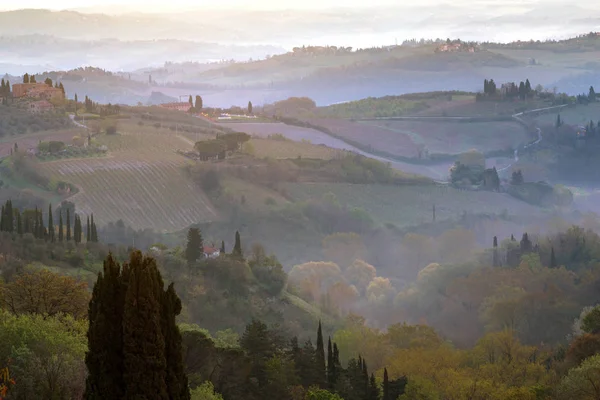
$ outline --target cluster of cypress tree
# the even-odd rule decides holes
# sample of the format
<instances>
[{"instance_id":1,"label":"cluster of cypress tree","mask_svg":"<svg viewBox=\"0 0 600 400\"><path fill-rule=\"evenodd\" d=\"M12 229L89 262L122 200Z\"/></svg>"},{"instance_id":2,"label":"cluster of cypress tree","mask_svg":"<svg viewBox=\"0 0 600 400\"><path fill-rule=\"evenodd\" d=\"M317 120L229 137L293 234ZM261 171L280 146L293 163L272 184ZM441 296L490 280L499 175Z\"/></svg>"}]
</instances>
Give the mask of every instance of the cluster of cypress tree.
<instances>
[{"instance_id":1,"label":"cluster of cypress tree","mask_svg":"<svg viewBox=\"0 0 600 400\"><path fill-rule=\"evenodd\" d=\"M404 377L392 381L388 379L387 369L384 369L384 377L382 387L379 386L373 373L369 375L366 361L359 354L358 359L350 359L346 368L341 367L339 351L337 345L329 337L327 348L327 357L325 357L325 350L321 323L318 324L316 350L309 339L302 348L298 347L298 338L292 339L290 352L301 383L304 387L317 386L338 394L346 400L395 400L402 394L408 380Z\"/></svg>"},{"instance_id":2,"label":"cluster of cypress tree","mask_svg":"<svg viewBox=\"0 0 600 400\"><path fill-rule=\"evenodd\" d=\"M88 350L85 360L88 371L85 394L85 399L142 399L187 400L191 398L182 358L181 336L174 319L181 311L181 303L172 284L165 290L162 278L154 259L150 257L144 257L140 251L131 252L130 261L121 267L110 254L104 262L103 272L98 275L89 308Z\"/></svg>"},{"instance_id":3,"label":"cluster of cypress tree","mask_svg":"<svg viewBox=\"0 0 600 400\"><path fill-rule=\"evenodd\" d=\"M75 213L73 226L72 226L70 211L66 209L66 227L63 220L62 211L59 213L58 233L54 225L52 206L50 203L48 210L48 224L45 228L42 211L37 209L21 211L12 205L12 201L8 200L2 207L0 218L0 231L21 234L32 233L37 238L53 242L74 241L77 243L82 243L82 227L81 218ZM98 242L97 228L92 215L90 220L88 216L86 241L91 242Z\"/></svg>"},{"instance_id":4,"label":"cluster of cypress tree","mask_svg":"<svg viewBox=\"0 0 600 400\"><path fill-rule=\"evenodd\" d=\"M4 98L8 97L11 93L11 89L10 82L7 80L2 79L0 85L0 96Z\"/></svg>"}]
</instances>

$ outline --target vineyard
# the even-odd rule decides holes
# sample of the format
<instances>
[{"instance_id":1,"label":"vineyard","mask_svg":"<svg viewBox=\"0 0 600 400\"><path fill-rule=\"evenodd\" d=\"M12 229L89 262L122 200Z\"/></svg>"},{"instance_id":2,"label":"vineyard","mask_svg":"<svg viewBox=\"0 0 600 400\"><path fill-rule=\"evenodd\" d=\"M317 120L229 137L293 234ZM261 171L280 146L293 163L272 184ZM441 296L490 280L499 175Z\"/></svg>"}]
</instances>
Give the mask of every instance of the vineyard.
<instances>
[{"instance_id":1,"label":"vineyard","mask_svg":"<svg viewBox=\"0 0 600 400\"><path fill-rule=\"evenodd\" d=\"M219 218L212 205L203 192L190 180L184 174L181 168L187 161L173 151L178 148L189 149L191 144L178 136L153 133L146 134L101 136L96 139L99 143L107 146L110 152L108 157L99 159L61 160L42 164L45 170L57 178L77 185L81 191L70 198L83 215L92 213L100 225L122 219L126 224L139 229L150 228L157 231L175 231L201 221L210 221Z\"/></svg>"},{"instance_id":2,"label":"vineyard","mask_svg":"<svg viewBox=\"0 0 600 400\"><path fill-rule=\"evenodd\" d=\"M253 138L246 147L245 150L258 158L263 158L267 157L279 159L296 158L332 159L343 154L343 150L338 150L321 145L316 145L305 142L295 142L290 140L274 139L267 139Z\"/></svg>"}]
</instances>

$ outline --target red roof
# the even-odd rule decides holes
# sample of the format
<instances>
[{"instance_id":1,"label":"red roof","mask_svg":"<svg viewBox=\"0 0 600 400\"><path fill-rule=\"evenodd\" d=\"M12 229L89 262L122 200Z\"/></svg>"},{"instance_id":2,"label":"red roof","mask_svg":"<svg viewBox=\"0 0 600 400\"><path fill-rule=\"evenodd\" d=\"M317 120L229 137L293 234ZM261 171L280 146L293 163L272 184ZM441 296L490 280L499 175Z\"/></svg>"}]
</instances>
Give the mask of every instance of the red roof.
<instances>
[{"instance_id":1,"label":"red roof","mask_svg":"<svg viewBox=\"0 0 600 400\"><path fill-rule=\"evenodd\" d=\"M220 249L217 248L204 246L203 248L203 252L206 254L211 254L216 252L220 252Z\"/></svg>"}]
</instances>

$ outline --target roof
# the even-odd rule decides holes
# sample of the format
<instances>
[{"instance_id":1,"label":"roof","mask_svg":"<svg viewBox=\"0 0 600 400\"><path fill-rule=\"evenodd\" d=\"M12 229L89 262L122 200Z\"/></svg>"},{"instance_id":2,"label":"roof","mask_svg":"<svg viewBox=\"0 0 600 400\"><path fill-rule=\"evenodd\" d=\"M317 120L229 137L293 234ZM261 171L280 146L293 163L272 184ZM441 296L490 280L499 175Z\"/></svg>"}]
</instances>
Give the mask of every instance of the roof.
<instances>
[{"instance_id":1,"label":"roof","mask_svg":"<svg viewBox=\"0 0 600 400\"><path fill-rule=\"evenodd\" d=\"M204 246L203 248L203 252L206 254L211 254L216 252L220 252L220 249L212 247Z\"/></svg>"}]
</instances>

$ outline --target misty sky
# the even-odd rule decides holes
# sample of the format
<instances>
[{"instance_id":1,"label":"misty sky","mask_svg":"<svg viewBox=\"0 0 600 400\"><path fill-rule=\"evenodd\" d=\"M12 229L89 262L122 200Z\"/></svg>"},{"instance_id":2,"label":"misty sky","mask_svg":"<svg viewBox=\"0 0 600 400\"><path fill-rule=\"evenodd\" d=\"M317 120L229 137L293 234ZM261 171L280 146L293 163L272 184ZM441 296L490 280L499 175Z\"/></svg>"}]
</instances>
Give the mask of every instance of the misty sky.
<instances>
[{"instance_id":1,"label":"misty sky","mask_svg":"<svg viewBox=\"0 0 600 400\"><path fill-rule=\"evenodd\" d=\"M28 8L40 8L57 10L66 9L84 10L88 8L117 13L127 10L137 9L139 11L175 11L186 9L232 7L248 9L256 8L260 9L281 8L289 9L302 8L360 7L369 7L391 5L398 6L403 3L396 0L371 0L367 3L363 0L304 0L300 2L287 0L173 0L167 2L163 0L122 0L115 5L110 5L111 1L92 0L2 0L0 10L10 10ZM488 4L496 6L519 7L542 3L542 0L454 0L449 3L456 5L477 5L482 6ZM449 2L442 0L421 0L417 3L408 3L411 5L426 6ZM568 5L567 0L545 0L545 3Z\"/></svg>"}]
</instances>

